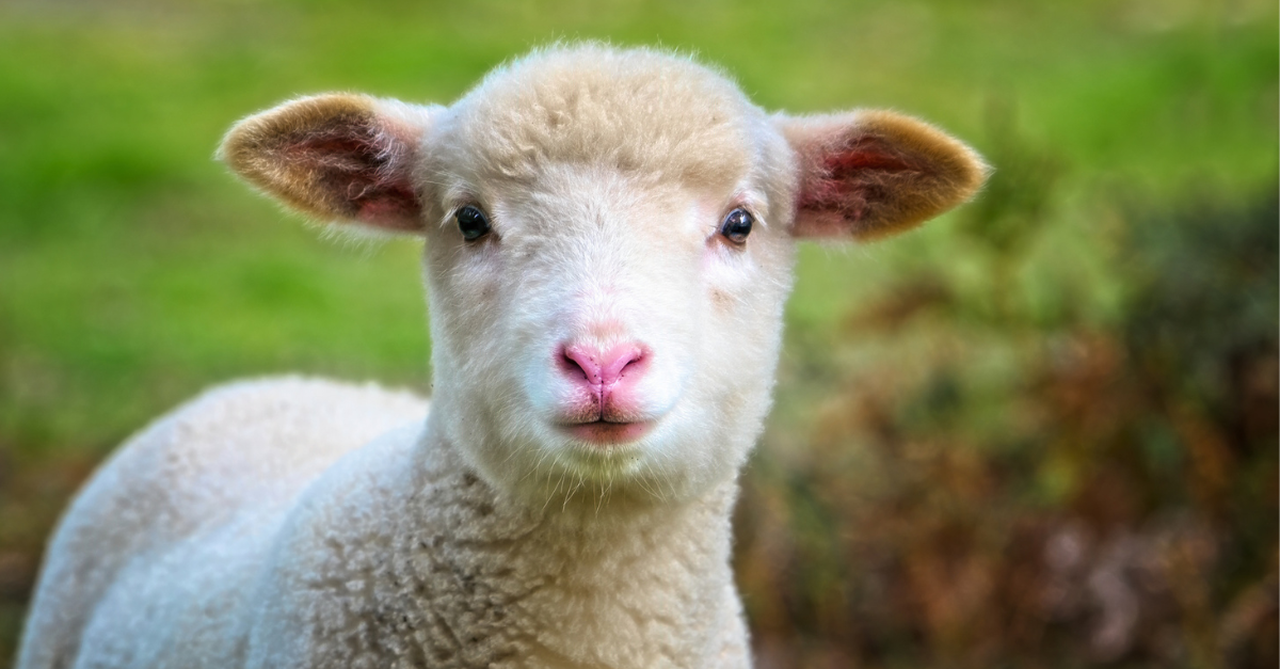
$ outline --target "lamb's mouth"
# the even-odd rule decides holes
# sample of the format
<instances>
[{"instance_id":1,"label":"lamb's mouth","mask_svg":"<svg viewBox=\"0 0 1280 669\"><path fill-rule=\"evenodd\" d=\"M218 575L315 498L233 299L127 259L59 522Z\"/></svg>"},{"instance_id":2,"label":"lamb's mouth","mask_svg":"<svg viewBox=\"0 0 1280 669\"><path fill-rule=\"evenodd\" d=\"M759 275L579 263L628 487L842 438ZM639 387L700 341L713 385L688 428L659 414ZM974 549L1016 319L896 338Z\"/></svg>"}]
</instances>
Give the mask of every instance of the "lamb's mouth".
<instances>
[{"instance_id":1,"label":"lamb's mouth","mask_svg":"<svg viewBox=\"0 0 1280 669\"><path fill-rule=\"evenodd\" d=\"M576 438L595 446L607 446L623 444L637 440L647 434L654 425L656 421L648 420L629 422L613 422L602 420L591 422L559 425L561 429Z\"/></svg>"}]
</instances>

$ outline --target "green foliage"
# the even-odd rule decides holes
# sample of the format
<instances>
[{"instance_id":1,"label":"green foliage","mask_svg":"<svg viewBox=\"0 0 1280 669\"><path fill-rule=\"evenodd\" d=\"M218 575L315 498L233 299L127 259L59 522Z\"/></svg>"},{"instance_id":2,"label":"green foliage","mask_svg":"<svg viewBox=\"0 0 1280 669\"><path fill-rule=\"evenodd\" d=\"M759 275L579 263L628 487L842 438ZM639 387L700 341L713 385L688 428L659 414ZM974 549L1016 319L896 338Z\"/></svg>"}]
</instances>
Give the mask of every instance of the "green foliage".
<instances>
[{"instance_id":1,"label":"green foliage","mask_svg":"<svg viewBox=\"0 0 1280 669\"><path fill-rule=\"evenodd\" d=\"M977 202L905 238L855 250L803 247L774 418L749 473L739 516L738 569L763 666L1274 666L1276 641L1276 214L1278 57L1275 3L1140 0L1058 3L982 2L604 0L361 3L225 0L66 3L11 0L0 4L0 666L12 649L43 541L68 496L108 451L145 421L211 383L235 377L289 371L381 380L428 390L427 342L415 244L335 245L233 182L210 154L232 120L295 94L357 89L412 100L448 102L496 63L555 39L597 38L691 50L731 71L759 103L796 112L887 105L931 120L973 142L997 170ZM1105 596L1133 596L1138 622L1119 627Z\"/></svg>"}]
</instances>

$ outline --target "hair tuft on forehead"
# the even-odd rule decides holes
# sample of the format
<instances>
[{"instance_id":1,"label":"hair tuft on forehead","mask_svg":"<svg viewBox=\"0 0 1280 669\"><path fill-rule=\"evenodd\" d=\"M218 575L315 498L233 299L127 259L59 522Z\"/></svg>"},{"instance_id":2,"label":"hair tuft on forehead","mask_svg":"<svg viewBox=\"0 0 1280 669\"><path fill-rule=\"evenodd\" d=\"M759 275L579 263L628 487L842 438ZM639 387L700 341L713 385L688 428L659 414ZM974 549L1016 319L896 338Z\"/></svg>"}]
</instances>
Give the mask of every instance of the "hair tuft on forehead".
<instances>
[{"instance_id":1,"label":"hair tuft on forehead","mask_svg":"<svg viewBox=\"0 0 1280 669\"><path fill-rule=\"evenodd\" d=\"M724 182L738 179L749 169L756 151L753 124L763 122L763 114L747 100L728 77L683 55L652 49L616 50L600 43L543 49L494 71L456 105L452 121L453 148L468 151L486 178L532 179L549 162L587 162L612 165L625 172L663 180Z\"/></svg>"}]
</instances>

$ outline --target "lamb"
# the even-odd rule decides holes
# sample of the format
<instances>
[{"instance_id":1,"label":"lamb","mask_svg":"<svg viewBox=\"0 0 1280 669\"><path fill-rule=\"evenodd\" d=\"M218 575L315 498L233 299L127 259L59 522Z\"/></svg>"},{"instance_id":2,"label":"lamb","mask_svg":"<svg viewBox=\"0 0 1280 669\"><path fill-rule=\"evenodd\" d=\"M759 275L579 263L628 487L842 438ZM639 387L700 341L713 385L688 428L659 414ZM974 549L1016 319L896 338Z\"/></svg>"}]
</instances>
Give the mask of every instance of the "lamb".
<instances>
[{"instance_id":1,"label":"lamb","mask_svg":"<svg viewBox=\"0 0 1280 669\"><path fill-rule=\"evenodd\" d=\"M432 317L434 405L407 393L304 378L262 379L214 389L145 429L112 457L76 498L51 542L19 655L19 669L126 667L747 667L751 662L746 628L730 565L730 519L739 473L768 412L796 239L872 240L908 230L972 197L988 170L973 150L921 121L886 111L854 111L821 116L769 115L751 103L726 76L679 54L590 43L541 49L496 70L449 108L339 93L293 100L234 125L218 154L244 180L300 212L326 221L425 237L424 272Z\"/></svg>"}]
</instances>

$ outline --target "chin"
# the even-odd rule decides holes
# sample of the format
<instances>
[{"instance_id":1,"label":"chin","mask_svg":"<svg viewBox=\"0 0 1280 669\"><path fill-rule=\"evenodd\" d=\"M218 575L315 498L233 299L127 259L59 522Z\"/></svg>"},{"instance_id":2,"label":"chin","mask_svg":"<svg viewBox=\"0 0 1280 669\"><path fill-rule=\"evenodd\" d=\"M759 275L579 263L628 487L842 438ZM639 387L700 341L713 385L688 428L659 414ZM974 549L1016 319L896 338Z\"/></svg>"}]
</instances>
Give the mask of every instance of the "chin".
<instances>
[{"instance_id":1,"label":"chin","mask_svg":"<svg viewBox=\"0 0 1280 669\"><path fill-rule=\"evenodd\" d=\"M626 500L645 503L668 501L680 494L686 486L672 484L689 478L685 474L692 463L673 446L672 434L665 422L650 421L643 425L629 424L619 432L613 426L567 429L562 425L551 425L539 431L541 447L527 457L513 458L511 464L524 470L505 472L522 481L519 487L534 496L556 499L582 501L597 505L604 503L620 503ZM515 465L517 458L524 465Z\"/></svg>"}]
</instances>

